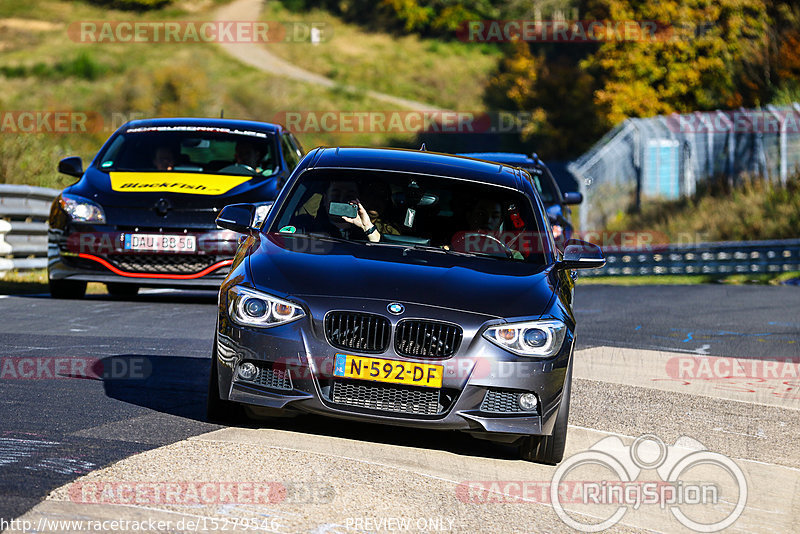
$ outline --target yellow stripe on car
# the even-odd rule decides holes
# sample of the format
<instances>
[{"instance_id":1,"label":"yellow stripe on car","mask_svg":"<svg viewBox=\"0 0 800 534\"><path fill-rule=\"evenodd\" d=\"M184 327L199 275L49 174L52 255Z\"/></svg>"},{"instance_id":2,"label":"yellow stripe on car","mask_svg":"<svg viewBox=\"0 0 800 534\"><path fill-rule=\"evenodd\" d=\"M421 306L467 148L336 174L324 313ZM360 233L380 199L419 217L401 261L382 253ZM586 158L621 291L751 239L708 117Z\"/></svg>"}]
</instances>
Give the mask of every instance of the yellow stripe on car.
<instances>
[{"instance_id":1,"label":"yellow stripe on car","mask_svg":"<svg viewBox=\"0 0 800 534\"><path fill-rule=\"evenodd\" d=\"M165 192L204 195L220 195L226 193L237 186L251 179L253 176L239 175L222 175L172 172L110 172L111 189L118 192Z\"/></svg>"}]
</instances>

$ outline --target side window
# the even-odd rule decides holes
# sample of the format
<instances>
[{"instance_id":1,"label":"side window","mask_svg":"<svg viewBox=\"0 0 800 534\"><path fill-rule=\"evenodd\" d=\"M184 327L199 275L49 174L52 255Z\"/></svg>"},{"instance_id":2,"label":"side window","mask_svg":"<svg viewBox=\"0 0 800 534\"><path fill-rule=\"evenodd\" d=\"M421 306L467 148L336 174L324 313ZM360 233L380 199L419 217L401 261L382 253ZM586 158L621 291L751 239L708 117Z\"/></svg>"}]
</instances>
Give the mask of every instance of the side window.
<instances>
[{"instance_id":1,"label":"side window","mask_svg":"<svg viewBox=\"0 0 800 534\"><path fill-rule=\"evenodd\" d=\"M304 154L304 151L301 145L294 135L288 132L287 136L291 144L294 148L296 152L299 159L303 159L302 158Z\"/></svg>"},{"instance_id":2,"label":"side window","mask_svg":"<svg viewBox=\"0 0 800 534\"><path fill-rule=\"evenodd\" d=\"M294 169L300 161L300 157L297 150L293 145L287 134L284 134L281 139L283 156L287 169L290 171Z\"/></svg>"}]
</instances>

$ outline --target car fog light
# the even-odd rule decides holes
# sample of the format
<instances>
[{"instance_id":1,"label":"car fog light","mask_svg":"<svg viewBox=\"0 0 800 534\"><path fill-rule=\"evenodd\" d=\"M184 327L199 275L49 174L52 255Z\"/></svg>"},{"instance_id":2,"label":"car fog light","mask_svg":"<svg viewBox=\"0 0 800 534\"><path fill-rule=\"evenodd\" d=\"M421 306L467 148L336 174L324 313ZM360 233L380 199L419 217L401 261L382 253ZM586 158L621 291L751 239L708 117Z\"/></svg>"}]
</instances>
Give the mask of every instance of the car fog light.
<instances>
[{"instance_id":1,"label":"car fog light","mask_svg":"<svg viewBox=\"0 0 800 534\"><path fill-rule=\"evenodd\" d=\"M245 380L252 380L257 374L257 369L254 364L249 362L245 362L238 368L238 373L241 378Z\"/></svg>"},{"instance_id":2,"label":"car fog light","mask_svg":"<svg viewBox=\"0 0 800 534\"><path fill-rule=\"evenodd\" d=\"M525 393L521 394L518 400L519 406L525 411L535 411L537 404L537 399L535 395L531 393Z\"/></svg>"}]
</instances>

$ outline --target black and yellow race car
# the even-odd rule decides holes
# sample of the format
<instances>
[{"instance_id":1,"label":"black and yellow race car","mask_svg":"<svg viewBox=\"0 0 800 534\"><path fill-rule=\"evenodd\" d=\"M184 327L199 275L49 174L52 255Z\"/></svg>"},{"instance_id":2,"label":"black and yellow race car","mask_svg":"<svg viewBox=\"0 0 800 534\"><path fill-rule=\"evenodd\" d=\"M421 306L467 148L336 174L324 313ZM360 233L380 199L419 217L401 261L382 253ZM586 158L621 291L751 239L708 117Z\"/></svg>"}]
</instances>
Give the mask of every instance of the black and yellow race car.
<instances>
[{"instance_id":1,"label":"black and yellow race car","mask_svg":"<svg viewBox=\"0 0 800 534\"><path fill-rule=\"evenodd\" d=\"M238 243L238 234L217 228L215 219L221 209L228 204L247 202L263 206L265 213L286 179L303 156L303 150L294 136L279 125L248 121L217 119L174 119L132 120L112 134L84 172L80 158L69 157L59 161L59 172L79 178L76 183L64 189L53 203L49 219L48 276L51 295L57 298L81 298L85 293L87 281L104 282L112 295L133 295L143 286L196 287L218 287L228 271Z\"/></svg>"}]
</instances>

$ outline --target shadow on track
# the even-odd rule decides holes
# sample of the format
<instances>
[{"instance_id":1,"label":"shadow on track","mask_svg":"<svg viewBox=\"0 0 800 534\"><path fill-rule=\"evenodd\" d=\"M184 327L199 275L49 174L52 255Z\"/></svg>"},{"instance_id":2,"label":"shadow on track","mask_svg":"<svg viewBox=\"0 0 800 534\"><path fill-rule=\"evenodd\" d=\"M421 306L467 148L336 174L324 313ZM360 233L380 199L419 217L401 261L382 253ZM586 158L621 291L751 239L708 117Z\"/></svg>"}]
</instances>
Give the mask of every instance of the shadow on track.
<instances>
[{"instance_id":1,"label":"shadow on track","mask_svg":"<svg viewBox=\"0 0 800 534\"><path fill-rule=\"evenodd\" d=\"M99 361L94 372L103 379L106 396L160 412L205 422L207 388L210 371L211 358L174 357L130 354L109 357ZM440 450L466 456L508 459L518 459L515 447L478 439L461 432L418 429L349 421L309 414L291 418L259 419L248 419L238 422L237 426L248 428L268 428L293 432L426 449Z\"/></svg>"}]
</instances>

